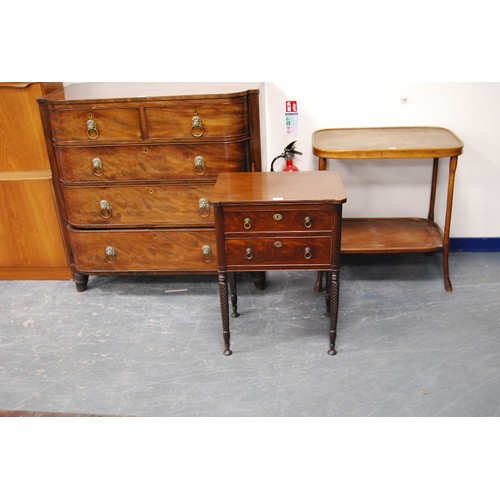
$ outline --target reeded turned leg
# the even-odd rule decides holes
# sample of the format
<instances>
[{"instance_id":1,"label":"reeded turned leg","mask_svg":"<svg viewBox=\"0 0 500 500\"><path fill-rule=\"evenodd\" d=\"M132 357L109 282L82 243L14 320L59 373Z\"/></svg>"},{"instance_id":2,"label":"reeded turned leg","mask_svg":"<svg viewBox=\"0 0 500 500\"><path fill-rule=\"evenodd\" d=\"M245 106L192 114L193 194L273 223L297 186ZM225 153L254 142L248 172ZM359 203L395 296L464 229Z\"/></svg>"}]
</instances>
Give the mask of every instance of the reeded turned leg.
<instances>
[{"instance_id":1,"label":"reeded turned leg","mask_svg":"<svg viewBox=\"0 0 500 500\"><path fill-rule=\"evenodd\" d=\"M237 311L237 290L236 277L235 273L228 273L228 277L230 292L232 308L233 313L232 311L231 317L235 318L239 317L239 313Z\"/></svg>"},{"instance_id":2,"label":"reeded turned leg","mask_svg":"<svg viewBox=\"0 0 500 500\"><path fill-rule=\"evenodd\" d=\"M336 355L337 353L335 346L337 331L338 308L339 298L339 271L332 271L329 282L330 284L330 329L329 333L330 347L328 351L328 355Z\"/></svg>"},{"instance_id":3,"label":"reeded turned leg","mask_svg":"<svg viewBox=\"0 0 500 500\"><path fill-rule=\"evenodd\" d=\"M326 275L326 294L325 292L326 309L325 316L329 317L330 315L330 304L331 284L331 272L327 272Z\"/></svg>"},{"instance_id":4,"label":"reeded turned leg","mask_svg":"<svg viewBox=\"0 0 500 500\"><path fill-rule=\"evenodd\" d=\"M224 272L219 272L219 285L220 297L221 313L223 330L224 350L223 354L227 356L231 355L230 344L229 317L228 292L227 283L227 274Z\"/></svg>"}]
</instances>

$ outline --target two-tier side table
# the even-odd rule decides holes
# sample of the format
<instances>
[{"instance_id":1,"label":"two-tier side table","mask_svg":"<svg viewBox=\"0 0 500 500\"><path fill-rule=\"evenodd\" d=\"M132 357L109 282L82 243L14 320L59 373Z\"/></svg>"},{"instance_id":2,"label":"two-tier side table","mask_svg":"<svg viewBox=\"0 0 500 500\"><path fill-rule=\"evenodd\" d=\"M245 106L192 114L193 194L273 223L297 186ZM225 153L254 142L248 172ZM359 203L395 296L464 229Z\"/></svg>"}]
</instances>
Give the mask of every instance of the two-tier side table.
<instances>
[{"instance_id":1,"label":"two-tier side table","mask_svg":"<svg viewBox=\"0 0 500 500\"><path fill-rule=\"evenodd\" d=\"M406 159L429 158L433 160L429 210L427 218L344 218L341 251L346 254L366 254L430 252L442 251L443 258L444 284L446 291L453 291L449 275L449 239L452 211L454 182L458 156L462 153L463 141L449 130L441 127L387 127L385 128L354 128L324 129L313 132L313 152L319 159L318 169L322 171L326 169L326 159L349 160L397 158ZM438 173L438 165L440 157L449 157L448 185L444 231L434 222L434 212ZM321 274L316 284L316 290L321 291Z\"/></svg>"},{"instance_id":2,"label":"two-tier side table","mask_svg":"<svg viewBox=\"0 0 500 500\"><path fill-rule=\"evenodd\" d=\"M229 286L234 317L238 317L235 273L276 270L311 270L327 272L326 306L330 321L329 339L330 343L329 354L335 355L339 292L340 250L342 210L346 197L340 176L336 171L312 172L268 172L220 173L210 198L214 209L217 247L219 285L225 356L231 354L230 341L228 290Z\"/></svg>"}]
</instances>

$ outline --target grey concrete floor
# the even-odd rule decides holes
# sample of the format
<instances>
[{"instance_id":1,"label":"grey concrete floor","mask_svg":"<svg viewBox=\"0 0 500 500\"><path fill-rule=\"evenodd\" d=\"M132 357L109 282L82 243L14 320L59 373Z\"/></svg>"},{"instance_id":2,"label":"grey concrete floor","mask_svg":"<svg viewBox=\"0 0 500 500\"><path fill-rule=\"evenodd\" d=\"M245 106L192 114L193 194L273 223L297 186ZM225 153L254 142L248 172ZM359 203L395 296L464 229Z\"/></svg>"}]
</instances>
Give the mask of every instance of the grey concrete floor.
<instances>
[{"instance_id":1,"label":"grey concrete floor","mask_svg":"<svg viewBox=\"0 0 500 500\"><path fill-rule=\"evenodd\" d=\"M453 253L449 259L454 292L444 292L441 255L344 256L342 262L337 346L338 356L328 356L328 319L324 317L324 294L314 294L315 272L267 272L267 288L259 292L247 276L239 277L238 288L240 318L231 319L233 356L224 357L216 276L168 276L90 277L88 290L79 294L71 281L0 281L0 409L147 416L500 416L500 253Z\"/></svg>"}]
</instances>

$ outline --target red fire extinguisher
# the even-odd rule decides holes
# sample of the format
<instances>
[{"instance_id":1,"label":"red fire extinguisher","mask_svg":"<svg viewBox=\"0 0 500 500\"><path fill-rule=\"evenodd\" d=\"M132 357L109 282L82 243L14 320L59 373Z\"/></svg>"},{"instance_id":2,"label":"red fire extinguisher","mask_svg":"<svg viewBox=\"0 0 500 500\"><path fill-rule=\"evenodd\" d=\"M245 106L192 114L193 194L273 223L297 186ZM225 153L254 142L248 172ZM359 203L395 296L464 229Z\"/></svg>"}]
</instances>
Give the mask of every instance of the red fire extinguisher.
<instances>
[{"instance_id":1,"label":"red fire extinguisher","mask_svg":"<svg viewBox=\"0 0 500 500\"><path fill-rule=\"evenodd\" d=\"M299 156L303 154L295 149L295 145L296 141L293 141L284 148L284 152L273 159L270 169L271 172L274 172L273 166L275 161L280 158L285 158L286 164L282 172L296 172L300 170L293 164L293 159L294 155L298 154Z\"/></svg>"}]
</instances>

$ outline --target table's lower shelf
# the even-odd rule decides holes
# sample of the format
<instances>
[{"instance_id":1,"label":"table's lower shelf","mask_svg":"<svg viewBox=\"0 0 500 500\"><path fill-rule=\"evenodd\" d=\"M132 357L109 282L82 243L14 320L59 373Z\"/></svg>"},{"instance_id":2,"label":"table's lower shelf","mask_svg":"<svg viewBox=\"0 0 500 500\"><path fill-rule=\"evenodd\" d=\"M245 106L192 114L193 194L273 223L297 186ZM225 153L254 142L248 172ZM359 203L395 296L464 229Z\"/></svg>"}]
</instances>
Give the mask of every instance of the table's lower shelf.
<instances>
[{"instance_id":1,"label":"table's lower shelf","mask_svg":"<svg viewBox=\"0 0 500 500\"><path fill-rule=\"evenodd\" d=\"M430 252L442 249L443 245L443 234L437 223L421 218L345 218L342 222L341 252L347 254L398 253Z\"/></svg>"}]
</instances>

